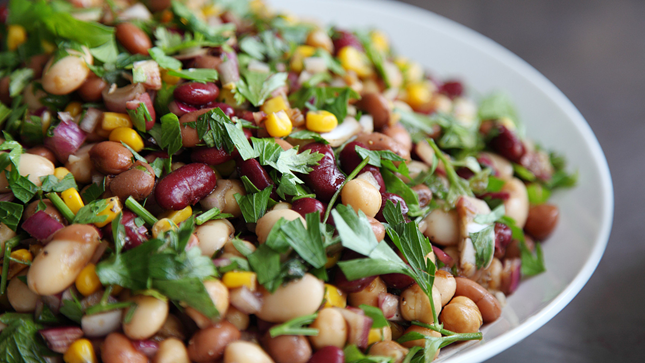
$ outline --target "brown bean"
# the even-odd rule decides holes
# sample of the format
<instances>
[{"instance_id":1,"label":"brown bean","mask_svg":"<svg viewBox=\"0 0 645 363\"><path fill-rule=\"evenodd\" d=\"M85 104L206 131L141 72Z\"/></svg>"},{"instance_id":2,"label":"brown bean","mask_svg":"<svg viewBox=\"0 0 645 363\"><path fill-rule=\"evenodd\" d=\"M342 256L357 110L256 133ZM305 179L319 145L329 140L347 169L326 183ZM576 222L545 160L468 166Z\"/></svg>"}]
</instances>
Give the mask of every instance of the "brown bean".
<instances>
[{"instance_id":1,"label":"brown bean","mask_svg":"<svg viewBox=\"0 0 645 363\"><path fill-rule=\"evenodd\" d=\"M190 112L180 117L179 122L180 120L182 139L182 143L183 147L193 147L197 145L200 141L196 128L191 127L185 124L192 122L194 122L203 114L209 112L213 108L205 108L196 111Z\"/></svg>"},{"instance_id":2,"label":"brown bean","mask_svg":"<svg viewBox=\"0 0 645 363\"><path fill-rule=\"evenodd\" d=\"M53 151L52 151L46 147L41 145L28 149L26 152L32 154L41 156L47 159L53 163L55 166L58 162L56 156Z\"/></svg>"},{"instance_id":3,"label":"brown bean","mask_svg":"<svg viewBox=\"0 0 645 363\"><path fill-rule=\"evenodd\" d=\"M368 220L377 240L378 241L382 241L385 237L385 228L381 222L376 219L372 217L368 217Z\"/></svg>"},{"instance_id":4,"label":"brown bean","mask_svg":"<svg viewBox=\"0 0 645 363\"><path fill-rule=\"evenodd\" d=\"M489 292L479 284L467 278L461 277L456 277L455 279L457 284L455 296L465 296L471 299L478 307L482 316L484 323L492 322L498 319L501 315L501 306L498 300Z\"/></svg>"},{"instance_id":5,"label":"brown bean","mask_svg":"<svg viewBox=\"0 0 645 363\"><path fill-rule=\"evenodd\" d=\"M101 78L97 77L92 74L88 77L78 90L77 92L84 101L89 102L96 102L102 99L102 94L108 85L106 81Z\"/></svg>"},{"instance_id":6,"label":"brown bean","mask_svg":"<svg viewBox=\"0 0 645 363\"><path fill-rule=\"evenodd\" d=\"M109 184L109 188L113 195L118 196L120 200L124 201L131 195L135 200L140 201L145 199L152 193L155 182L155 175L153 169L146 163L137 160L133 165L132 168L112 178Z\"/></svg>"},{"instance_id":7,"label":"brown bean","mask_svg":"<svg viewBox=\"0 0 645 363\"><path fill-rule=\"evenodd\" d=\"M149 0L146 2L151 11L155 12L159 12L170 7L171 3L171 0Z\"/></svg>"},{"instance_id":8,"label":"brown bean","mask_svg":"<svg viewBox=\"0 0 645 363\"><path fill-rule=\"evenodd\" d=\"M44 203L46 207L43 211L50 216L62 224L67 225L67 220L64 218L62 216L58 210L49 199L43 199L42 203ZM23 216L24 220L28 219L30 217L35 214L39 204L41 200L37 200L30 203L25 209Z\"/></svg>"},{"instance_id":9,"label":"brown bean","mask_svg":"<svg viewBox=\"0 0 645 363\"><path fill-rule=\"evenodd\" d=\"M433 194L432 196L432 191L425 185L421 184L416 186L412 187L413 191L417 194L419 201L419 206L422 208L426 207L432 200Z\"/></svg>"},{"instance_id":10,"label":"brown bean","mask_svg":"<svg viewBox=\"0 0 645 363\"><path fill-rule=\"evenodd\" d=\"M391 107L389 101L382 95L378 93L368 93L361 96L363 97L358 101L356 105L359 109L363 110L372 115L374 123L375 130L380 130L389 124L393 119L391 113Z\"/></svg>"},{"instance_id":11,"label":"brown bean","mask_svg":"<svg viewBox=\"0 0 645 363\"><path fill-rule=\"evenodd\" d=\"M381 133L375 132L370 134L360 134L355 141L360 142L366 145L371 150L380 150L378 151L386 150L391 151L403 158L410 161L410 151L406 149L400 144L390 137Z\"/></svg>"},{"instance_id":12,"label":"brown bean","mask_svg":"<svg viewBox=\"0 0 645 363\"><path fill-rule=\"evenodd\" d=\"M133 154L124 146L120 143L112 141L104 141L93 146L89 153L89 155L96 169L101 172L108 175L114 175L119 174L131 168L133 164Z\"/></svg>"},{"instance_id":13,"label":"brown bean","mask_svg":"<svg viewBox=\"0 0 645 363\"><path fill-rule=\"evenodd\" d=\"M360 291L348 294L348 299L349 305L354 307L358 307L363 304L378 307L378 297L380 293L387 293L387 288L385 284L381 278L377 276L370 284Z\"/></svg>"},{"instance_id":14,"label":"brown bean","mask_svg":"<svg viewBox=\"0 0 645 363\"><path fill-rule=\"evenodd\" d=\"M411 150L413 145L411 137L408 131L399 123L394 123L396 124L383 128L382 133L390 137L397 142L407 150Z\"/></svg>"},{"instance_id":15,"label":"brown bean","mask_svg":"<svg viewBox=\"0 0 645 363\"><path fill-rule=\"evenodd\" d=\"M222 357L225 349L228 344L241 338L241 333L234 325L227 321L222 322L201 330L194 334L188 344L188 353L191 360L198 363L216 361Z\"/></svg>"},{"instance_id":16,"label":"brown bean","mask_svg":"<svg viewBox=\"0 0 645 363\"><path fill-rule=\"evenodd\" d=\"M116 38L130 53L135 54L148 55L148 51L152 46L151 40L146 33L134 24L125 22L116 25L115 30L115 34Z\"/></svg>"},{"instance_id":17,"label":"brown bean","mask_svg":"<svg viewBox=\"0 0 645 363\"><path fill-rule=\"evenodd\" d=\"M40 54L31 57L28 62L27 67L33 70L33 79L37 79L41 78L45 64L48 62L51 56L48 54Z\"/></svg>"},{"instance_id":18,"label":"brown bean","mask_svg":"<svg viewBox=\"0 0 645 363\"><path fill-rule=\"evenodd\" d=\"M272 338L268 331L264 336L262 344L266 352L274 359L276 363L307 363L312 354L312 349L307 340L304 336L286 335L279 336Z\"/></svg>"},{"instance_id":19,"label":"brown bean","mask_svg":"<svg viewBox=\"0 0 645 363\"><path fill-rule=\"evenodd\" d=\"M157 202L162 208L167 209L179 210L185 208L186 206L195 204L212 192L216 185L217 179L215 172L206 164L198 163L191 163L180 168L165 176L159 181L155 190L155 198Z\"/></svg>"},{"instance_id":20,"label":"brown bean","mask_svg":"<svg viewBox=\"0 0 645 363\"><path fill-rule=\"evenodd\" d=\"M551 234L557 225L559 220L559 210L557 206L552 204L544 204L530 207L524 230L536 239L540 241L547 239Z\"/></svg>"},{"instance_id":21,"label":"brown bean","mask_svg":"<svg viewBox=\"0 0 645 363\"><path fill-rule=\"evenodd\" d=\"M204 55L199 57L195 58L193 66L195 68L217 69L217 66L221 64L223 60L219 57L217 57L209 55Z\"/></svg>"},{"instance_id":22,"label":"brown bean","mask_svg":"<svg viewBox=\"0 0 645 363\"><path fill-rule=\"evenodd\" d=\"M114 332L108 335L105 340L101 348L101 358L104 363L147 363L148 359L145 355L134 348L130 340L122 334Z\"/></svg>"},{"instance_id":23,"label":"brown bean","mask_svg":"<svg viewBox=\"0 0 645 363\"><path fill-rule=\"evenodd\" d=\"M404 360L406 355L408 354L409 350L398 343L394 341L388 340L390 341L382 341L378 342L371 346L369 351L369 355L374 356L382 356L389 357L394 359L394 363L400 363Z\"/></svg>"},{"instance_id":24,"label":"brown bean","mask_svg":"<svg viewBox=\"0 0 645 363\"><path fill-rule=\"evenodd\" d=\"M0 78L0 102L1 102L8 106L11 104L12 99L10 96L10 92L9 88L10 84L10 79L9 75L4 77Z\"/></svg>"},{"instance_id":25,"label":"brown bean","mask_svg":"<svg viewBox=\"0 0 645 363\"><path fill-rule=\"evenodd\" d=\"M444 307L440 316L440 320L446 329L458 333L474 333L478 331L482 324L482 316L476 304L470 299L464 296L457 296L448 304Z\"/></svg>"},{"instance_id":26,"label":"brown bean","mask_svg":"<svg viewBox=\"0 0 645 363\"><path fill-rule=\"evenodd\" d=\"M406 328L405 334L412 332L416 332L425 336L436 337L441 337L440 333L430 329L415 325L411 325L407 330ZM414 340L403 343L402 344L404 347L411 348L415 346L424 347L425 345L425 339L417 339L419 340ZM435 356L436 357L439 352L437 352Z\"/></svg>"}]
</instances>

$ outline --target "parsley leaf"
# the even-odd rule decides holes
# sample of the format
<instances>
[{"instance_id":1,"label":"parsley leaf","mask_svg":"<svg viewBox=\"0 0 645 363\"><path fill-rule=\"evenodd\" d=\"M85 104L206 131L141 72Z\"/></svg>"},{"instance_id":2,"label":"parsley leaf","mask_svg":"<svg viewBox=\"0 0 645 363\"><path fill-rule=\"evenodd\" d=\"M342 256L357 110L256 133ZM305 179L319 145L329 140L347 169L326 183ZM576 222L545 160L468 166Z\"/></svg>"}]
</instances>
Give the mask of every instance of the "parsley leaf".
<instances>
[{"instance_id":1,"label":"parsley leaf","mask_svg":"<svg viewBox=\"0 0 645 363\"><path fill-rule=\"evenodd\" d=\"M405 201L409 209L408 215L415 217L424 214L420 207L417 193L415 192L397 176L393 173L386 169L381 171L386 188L388 192L396 194L402 197Z\"/></svg>"},{"instance_id":2,"label":"parsley leaf","mask_svg":"<svg viewBox=\"0 0 645 363\"><path fill-rule=\"evenodd\" d=\"M170 299L180 301L192 307L212 319L218 317L219 313L208 293L202 281L197 278L186 278L178 280L153 280L152 287L156 289L161 293ZM191 250L199 251L198 247Z\"/></svg>"},{"instance_id":3,"label":"parsley leaf","mask_svg":"<svg viewBox=\"0 0 645 363\"><path fill-rule=\"evenodd\" d=\"M364 304L360 304L359 308L364 311L366 316L370 317L373 321L372 328L380 328L389 326L389 324L383 313L383 312L380 308Z\"/></svg>"},{"instance_id":4,"label":"parsley leaf","mask_svg":"<svg viewBox=\"0 0 645 363\"><path fill-rule=\"evenodd\" d=\"M32 198L38 191L38 187L33 183L26 177L19 174L18 168L14 167L9 173L8 177L9 187L13 193L16 198L25 203L29 202Z\"/></svg>"},{"instance_id":5,"label":"parsley leaf","mask_svg":"<svg viewBox=\"0 0 645 363\"><path fill-rule=\"evenodd\" d=\"M309 140L309 139L322 143L326 145L330 143L327 140L322 137L321 137L319 133L308 130L302 130L291 133L288 137L293 139L304 140Z\"/></svg>"},{"instance_id":6,"label":"parsley leaf","mask_svg":"<svg viewBox=\"0 0 645 363\"><path fill-rule=\"evenodd\" d=\"M146 130L146 123L153 121L148 109L145 103L140 102L137 108L133 110L129 109L128 108L127 112L136 130L143 132L147 131Z\"/></svg>"},{"instance_id":7,"label":"parsley leaf","mask_svg":"<svg viewBox=\"0 0 645 363\"><path fill-rule=\"evenodd\" d=\"M78 189L78 188L72 173L68 173L60 180L53 175L48 175L41 178L42 184L40 189L44 192L57 192L59 193L71 188Z\"/></svg>"},{"instance_id":8,"label":"parsley leaf","mask_svg":"<svg viewBox=\"0 0 645 363\"><path fill-rule=\"evenodd\" d=\"M76 322L80 324L82 317L84 314L83 308L81 304L78 300L73 291L74 290L69 290L72 296L72 300L66 299L62 300L62 305L59 312L71 320Z\"/></svg>"},{"instance_id":9,"label":"parsley leaf","mask_svg":"<svg viewBox=\"0 0 645 363\"><path fill-rule=\"evenodd\" d=\"M406 160L393 152L388 150L371 150L356 146L355 149L358 155L363 159L369 156L368 164L381 168L381 159L384 159L394 161L404 161Z\"/></svg>"},{"instance_id":10,"label":"parsley leaf","mask_svg":"<svg viewBox=\"0 0 645 363\"><path fill-rule=\"evenodd\" d=\"M278 227L285 236L288 243L298 254L303 259L315 268L320 268L326 265L327 259L320 229L320 212L306 214L307 228L303 225L300 219L287 222Z\"/></svg>"},{"instance_id":11,"label":"parsley leaf","mask_svg":"<svg viewBox=\"0 0 645 363\"><path fill-rule=\"evenodd\" d=\"M237 91L256 107L261 106L274 90L282 86L286 85L287 73L279 73L273 74L254 71L248 71L243 73L243 78L240 78L237 84Z\"/></svg>"},{"instance_id":12,"label":"parsley leaf","mask_svg":"<svg viewBox=\"0 0 645 363\"><path fill-rule=\"evenodd\" d=\"M80 209L77 213L72 223L75 224L85 224L100 223L105 221L109 217L106 215L98 215L110 206L107 199L100 199L91 202Z\"/></svg>"},{"instance_id":13,"label":"parsley leaf","mask_svg":"<svg viewBox=\"0 0 645 363\"><path fill-rule=\"evenodd\" d=\"M245 195L235 194L234 196L240 208L244 218L247 223L256 223L266 212L272 188L271 185L260 192Z\"/></svg>"},{"instance_id":14,"label":"parsley leaf","mask_svg":"<svg viewBox=\"0 0 645 363\"><path fill-rule=\"evenodd\" d=\"M202 83L213 82L217 81L218 77L218 73L216 69L196 68L190 68L183 70L178 70L172 69L168 70L167 74L170 75Z\"/></svg>"},{"instance_id":15,"label":"parsley leaf","mask_svg":"<svg viewBox=\"0 0 645 363\"><path fill-rule=\"evenodd\" d=\"M491 94L482 100L479 105L478 115L481 120L491 120L504 118L508 118L513 122L522 136L524 132L523 126L520 122L517 112L509 95L503 92L496 92Z\"/></svg>"},{"instance_id":16,"label":"parsley leaf","mask_svg":"<svg viewBox=\"0 0 645 363\"><path fill-rule=\"evenodd\" d=\"M247 160L258 156L251 146L246 138L239 122L234 124L228 116L219 108L216 108L200 116L196 122L196 128L199 138L205 142L207 146L226 150L230 155L236 148L243 159Z\"/></svg>"},{"instance_id":17,"label":"parsley leaf","mask_svg":"<svg viewBox=\"0 0 645 363\"><path fill-rule=\"evenodd\" d=\"M159 65L162 68L173 70L179 70L182 66L182 62L172 57L167 56L159 47L154 47L148 50L148 51L153 60L155 60Z\"/></svg>"},{"instance_id":18,"label":"parsley leaf","mask_svg":"<svg viewBox=\"0 0 645 363\"><path fill-rule=\"evenodd\" d=\"M44 327L35 322L31 314L6 313L0 316L0 322L6 325L0 334L0 361L4 362L19 363L47 363L46 356L55 356L55 354L47 349L37 332Z\"/></svg>"},{"instance_id":19,"label":"parsley leaf","mask_svg":"<svg viewBox=\"0 0 645 363\"><path fill-rule=\"evenodd\" d=\"M0 222L4 223L8 227L15 232L22 216L24 206L21 204L3 201L0 201Z\"/></svg>"},{"instance_id":20,"label":"parsley leaf","mask_svg":"<svg viewBox=\"0 0 645 363\"><path fill-rule=\"evenodd\" d=\"M470 238L473 244L475 250L476 264L477 268L480 269L489 266L489 265L493 258L495 247L495 238L494 225L489 225L477 232L469 233Z\"/></svg>"},{"instance_id":21,"label":"parsley leaf","mask_svg":"<svg viewBox=\"0 0 645 363\"><path fill-rule=\"evenodd\" d=\"M546 271L543 253L540 243L535 243L535 255L531 252L526 243L523 230L515 224L515 221L511 218L507 216L502 216L498 221L508 226L512 232L512 238L517 240L520 242L521 262L521 271L523 276L533 276Z\"/></svg>"},{"instance_id":22,"label":"parsley leaf","mask_svg":"<svg viewBox=\"0 0 645 363\"><path fill-rule=\"evenodd\" d=\"M12 72L10 76L10 82L9 87L10 97L15 97L20 94L21 94L23 90L32 79L34 73L32 69L28 68L22 68Z\"/></svg>"},{"instance_id":23,"label":"parsley leaf","mask_svg":"<svg viewBox=\"0 0 645 363\"><path fill-rule=\"evenodd\" d=\"M182 145L181 130L178 117L175 114L169 113L161 117L161 138L159 145L162 149L166 149L169 156L171 156L181 149Z\"/></svg>"},{"instance_id":24,"label":"parsley leaf","mask_svg":"<svg viewBox=\"0 0 645 363\"><path fill-rule=\"evenodd\" d=\"M470 189L468 181L460 177L456 172L454 167L432 139L427 139L427 141L433 149L435 154L443 163L448 181L451 183L446 198L446 202L453 207L460 196L464 195L469 196L474 196Z\"/></svg>"},{"instance_id":25,"label":"parsley leaf","mask_svg":"<svg viewBox=\"0 0 645 363\"><path fill-rule=\"evenodd\" d=\"M82 197L85 202L86 203L90 203L100 197L105 191L105 178L102 183L93 183L82 193Z\"/></svg>"},{"instance_id":26,"label":"parsley leaf","mask_svg":"<svg viewBox=\"0 0 645 363\"><path fill-rule=\"evenodd\" d=\"M318 329L312 328L304 328L303 325L311 324L315 320L319 313L315 313L309 315L298 317L288 321L280 325L275 326L270 329L269 333L272 338L283 335L292 335L313 336L317 336L319 332Z\"/></svg>"}]
</instances>

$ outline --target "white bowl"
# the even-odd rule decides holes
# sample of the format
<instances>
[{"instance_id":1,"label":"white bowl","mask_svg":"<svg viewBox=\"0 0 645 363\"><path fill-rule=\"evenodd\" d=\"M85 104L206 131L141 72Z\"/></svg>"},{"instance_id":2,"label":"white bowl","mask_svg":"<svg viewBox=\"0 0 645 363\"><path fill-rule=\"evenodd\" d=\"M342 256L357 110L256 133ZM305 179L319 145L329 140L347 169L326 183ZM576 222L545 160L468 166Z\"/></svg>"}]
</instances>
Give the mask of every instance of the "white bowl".
<instances>
[{"instance_id":1,"label":"white bowl","mask_svg":"<svg viewBox=\"0 0 645 363\"><path fill-rule=\"evenodd\" d=\"M555 193L552 200L561 210L560 224L553 236L544 245L547 272L522 282L518 290L510 297L501 317L498 321L483 328L484 338L482 342L472 342L444 349L438 361L451 363L481 361L501 352L541 327L567 305L589 279L601 258L608 240L613 217L613 192L610 174L604 155L588 124L574 106L550 81L521 59L493 41L459 24L427 11L409 5L386 1L344 0L269 0L274 8L348 28L378 28L386 32L398 53L418 61L438 77L456 77L465 81L469 88L481 94L501 89L509 93L527 127L527 135L544 146L565 153L571 167L579 169L579 183L576 188Z\"/></svg>"}]
</instances>

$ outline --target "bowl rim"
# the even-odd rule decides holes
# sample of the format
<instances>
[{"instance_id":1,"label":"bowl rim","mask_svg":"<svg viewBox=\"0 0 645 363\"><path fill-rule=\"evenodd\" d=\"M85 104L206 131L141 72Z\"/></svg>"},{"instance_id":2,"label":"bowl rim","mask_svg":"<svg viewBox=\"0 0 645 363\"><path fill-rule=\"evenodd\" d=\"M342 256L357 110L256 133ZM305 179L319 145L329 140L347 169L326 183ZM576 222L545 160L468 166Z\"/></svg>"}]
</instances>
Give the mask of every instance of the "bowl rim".
<instances>
[{"instance_id":1,"label":"bowl rim","mask_svg":"<svg viewBox=\"0 0 645 363\"><path fill-rule=\"evenodd\" d=\"M559 108L581 133L583 141L588 145L600 174L600 185L602 206L601 225L588 258L572 281L547 305L520 325L476 348L448 358L447 363L482 361L502 352L534 332L548 322L558 313L576 296L593 274L602 257L608 242L613 222L614 206L613 186L610 172L606 158L599 143L590 126L576 107L553 83L526 61L493 40L459 23L425 9L410 4L386 0L306 0L312 2L354 8L358 10L368 7L370 11L381 13L385 16L405 16L406 20L442 32L450 32L450 35L496 59L523 76L540 90Z\"/></svg>"}]
</instances>

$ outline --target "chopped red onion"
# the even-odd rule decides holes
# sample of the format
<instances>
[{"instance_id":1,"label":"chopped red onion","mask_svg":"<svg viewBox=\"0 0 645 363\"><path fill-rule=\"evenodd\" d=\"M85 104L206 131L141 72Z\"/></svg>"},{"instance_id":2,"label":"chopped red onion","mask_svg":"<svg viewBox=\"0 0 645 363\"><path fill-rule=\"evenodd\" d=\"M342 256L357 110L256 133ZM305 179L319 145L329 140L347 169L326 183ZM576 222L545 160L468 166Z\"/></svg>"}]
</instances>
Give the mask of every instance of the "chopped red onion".
<instances>
[{"instance_id":1,"label":"chopped red onion","mask_svg":"<svg viewBox=\"0 0 645 363\"><path fill-rule=\"evenodd\" d=\"M145 105L151 117L150 121L146 121L146 130L149 131L153 126L155 122L156 118L156 112L153 105L151 97L148 93L145 92L140 95L137 99L126 102L126 109L131 110L136 110L142 102Z\"/></svg>"},{"instance_id":2,"label":"chopped red onion","mask_svg":"<svg viewBox=\"0 0 645 363\"><path fill-rule=\"evenodd\" d=\"M188 113L195 111L197 111L197 109L191 106L189 106L181 102L175 101L173 101L168 104L169 111L174 114L180 117Z\"/></svg>"},{"instance_id":3,"label":"chopped red onion","mask_svg":"<svg viewBox=\"0 0 645 363\"><path fill-rule=\"evenodd\" d=\"M14 200L15 198L14 194L11 192L7 192L9 193L0 193L0 201L10 202Z\"/></svg>"},{"instance_id":4,"label":"chopped red onion","mask_svg":"<svg viewBox=\"0 0 645 363\"><path fill-rule=\"evenodd\" d=\"M45 212L41 210L34 214L30 217L22 224L22 228L32 236L40 241L44 241L48 239L53 233L65 227L61 223Z\"/></svg>"},{"instance_id":5,"label":"chopped red onion","mask_svg":"<svg viewBox=\"0 0 645 363\"><path fill-rule=\"evenodd\" d=\"M232 263L230 259L226 258L217 258L219 259L214 259L213 262L214 266L219 268L227 266L231 264Z\"/></svg>"},{"instance_id":6,"label":"chopped red onion","mask_svg":"<svg viewBox=\"0 0 645 363\"><path fill-rule=\"evenodd\" d=\"M41 301L42 299L43 303L47 305L54 314L57 314L62 304L62 293L55 295L51 295L41 296Z\"/></svg>"},{"instance_id":7,"label":"chopped red onion","mask_svg":"<svg viewBox=\"0 0 645 363\"><path fill-rule=\"evenodd\" d=\"M521 277L521 258L514 258L512 259L505 259L503 262L503 268L501 276L501 291L508 296L514 292L518 288Z\"/></svg>"},{"instance_id":8,"label":"chopped red onion","mask_svg":"<svg viewBox=\"0 0 645 363\"><path fill-rule=\"evenodd\" d=\"M159 348L159 343L151 340L132 340L132 344L134 348L145 355L149 358L153 358L157 352Z\"/></svg>"},{"instance_id":9,"label":"chopped red onion","mask_svg":"<svg viewBox=\"0 0 645 363\"><path fill-rule=\"evenodd\" d=\"M246 314L254 314L260 311L262 307L262 300L254 294L245 286L231 290L230 289L229 295L230 303L237 309L242 312Z\"/></svg>"},{"instance_id":10,"label":"chopped red onion","mask_svg":"<svg viewBox=\"0 0 645 363\"><path fill-rule=\"evenodd\" d=\"M447 254L441 249L433 245L432 247L435 255L437 259L443 263L445 265L450 267L454 266L454 261L452 257Z\"/></svg>"},{"instance_id":11,"label":"chopped red onion","mask_svg":"<svg viewBox=\"0 0 645 363\"><path fill-rule=\"evenodd\" d=\"M82 130L79 127L68 112L59 112L58 114L61 121L53 131L53 136L47 136L44 141L44 145L55 153L56 157L61 163L65 163L68 161L68 157L76 152L84 142L86 138L86 133Z\"/></svg>"},{"instance_id":12,"label":"chopped red onion","mask_svg":"<svg viewBox=\"0 0 645 363\"><path fill-rule=\"evenodd\" d=\"M349 309L344 309L336 308L344 317L348 327L348 344L355 344L358 348L363 349L367 348L368 344L369 333L373 323L371 318Z\"/></svg>"},{"instance_id":13,"label":"chopped red onion","mask_svg":"<svg viewBox=\"0 0 645 363\"><path fill-rule=\"evenodd\" d=\"M51 350L57 353L64 354L72 343L83 336L83 332L80 328L73 326L67 327L57 327L40 330L39 332Z\"/></svg>"},{"instance_id":14,"label":"chopped red onion","mask_svg":"<svg viewBox=\"0 0 645 363\"><path fill-rule=\"evenodd\" d=\"M90 107L86 110L85 114L80 122L80 129L88 133L93 133L96 127L102 120L103 112L95 108Z\"/></svg>"},{"instance_id":15,"label":"chopped red onion","mask_svg":"<svg viewBox=\"0 0 645 363\"><path fill-rule=\"evenodd\" d=\"M217 66L222 85L226 85L230 83L235 83L240 79L237 56L235 52L227 52L222 54L222 58L226 60Z\"/></svg>"},{"instance_id":16,"label":"chopped red onion","mask_svg":"<svg viewBox=\"0 0 645 363\"><path fill-rule=\"evenodd\" d=\"M390 319L394 318L399 310L399 301L398 297L392 294L383 292L378 294L378 306L382 311L386 319Z\"/></svg>"},{"instance_id":17,"label":"chopped red onion","mask_svg":"<svg viewBox=\"0 0 645 363\"><path fill-rule=\"evenodd\" d=\"M137 83L118 88L116 88L116 85L105 89L102 94L105 106L109 111L123 113L127 113L126 102L139 99L140 95L146 92L145 88L141 83Z\"/></svg>"}]
</instances>

